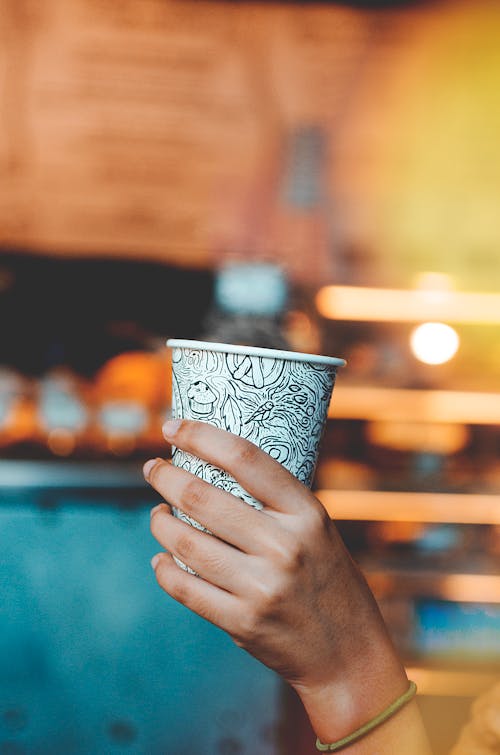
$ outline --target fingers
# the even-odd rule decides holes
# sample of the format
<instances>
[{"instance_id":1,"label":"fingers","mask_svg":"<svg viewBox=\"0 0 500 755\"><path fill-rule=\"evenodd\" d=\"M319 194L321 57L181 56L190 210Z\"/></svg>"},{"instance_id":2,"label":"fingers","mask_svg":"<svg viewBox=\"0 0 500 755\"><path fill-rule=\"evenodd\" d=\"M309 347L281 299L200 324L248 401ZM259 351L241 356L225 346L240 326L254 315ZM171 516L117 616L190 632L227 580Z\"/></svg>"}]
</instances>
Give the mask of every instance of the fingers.
<instances>
[{"instance_id":1,"label":"fingers","mask_svg":"<svg viewBox=\"0 0 500 755\"><path fill-rule=\"evenodd\" d=\"M201 531L171 515L166 505L158 505L151 513L151 532L161 545L173 555L189 566L205 580L217 587L234 594L242 594L248 582L250 565L248 556L210 534Z\"/></svg>"},{"instance_id":2,"label":"fingers","mask_svg":"<svg viewBox=\"0 0 500 755\"><path fill-rule=\"evenodd\" d=\"M280 538L277 524L272 518L264 515L235 496L211 485L190 473L159 459L150 467L145 469L145 475L152 486L167 501L201 524L216 536L246 553L261 554Z\"/></svg>"},{"instance_id":3,"label":"fingers","mask_svg":"<svg viewBox=\"0 0 500 755\"><path fill-rule=\"evenodd\" d=\"M182 570L173 560L172 556L166 553L161 553L153 558L152 563L157 581L161 588L173 598L212 623L231 633L238 624L238 619L242 611L238 598L200 578Z\"/></svg>"},{"instance_id":4,"label":"fingers","mask_svg":"<svg viewBox=\"0 0 500 755\"><path fill-rule=\"evenodd\" d=\"M307 498L308 491L296 478L268 454L249 441L203 422L188 420L175 420L165 423L163 430L166 440L185 451L193 454L227 471L255 498L275 510L290 513L300 510Z\"/></svg>"}]
</instances>

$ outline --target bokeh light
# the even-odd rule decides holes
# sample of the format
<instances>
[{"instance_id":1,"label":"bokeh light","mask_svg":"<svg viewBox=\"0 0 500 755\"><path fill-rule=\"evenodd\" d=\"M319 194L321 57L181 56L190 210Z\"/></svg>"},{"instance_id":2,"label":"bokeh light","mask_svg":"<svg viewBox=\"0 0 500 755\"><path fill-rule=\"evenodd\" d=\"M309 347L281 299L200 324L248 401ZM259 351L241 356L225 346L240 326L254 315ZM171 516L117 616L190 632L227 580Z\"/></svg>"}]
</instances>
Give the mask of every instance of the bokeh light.
<instances>
[{"instance_id":1,"label":"bokeh light","mask_svg":"<svg viewBox=\"0 0 500 755\"><path fill-rule=\"evenodd\" d=\"M412 331L410 339L411 348L413 353L418 360L426 364L435 365L443 364L453 358L459 348L460 340L457 332L450 326L443 323L428 322L418 326Z\"/></svg>"}]
</instances>

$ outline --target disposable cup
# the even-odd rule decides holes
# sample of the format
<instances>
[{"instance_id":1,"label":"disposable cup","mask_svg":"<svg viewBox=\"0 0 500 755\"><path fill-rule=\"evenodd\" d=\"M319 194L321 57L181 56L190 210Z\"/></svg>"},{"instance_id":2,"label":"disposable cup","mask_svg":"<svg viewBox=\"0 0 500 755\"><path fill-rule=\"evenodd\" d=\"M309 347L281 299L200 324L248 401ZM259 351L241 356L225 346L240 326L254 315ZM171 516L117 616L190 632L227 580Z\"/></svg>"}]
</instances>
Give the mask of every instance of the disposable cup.
<instances>
[{"instance_id":1,"label":"disposable cup","mask_svg":"<svg viewBox=\"0 0 500 755\"><path fill-rule=\"evenodd\" d=\"M249 440L282 464L305 485L311 486L337 371L345 363L343 359L312 354L200 341L169 339L166 344L172 349L172 417L206 422ZM185 469L211 484L233 494L255 508L262 509L262 504L251 495L227 472L174 446L172 459L175 466ZM209 531L175 506L174 515L201 530Z\"/></svg>"}]
</instances>

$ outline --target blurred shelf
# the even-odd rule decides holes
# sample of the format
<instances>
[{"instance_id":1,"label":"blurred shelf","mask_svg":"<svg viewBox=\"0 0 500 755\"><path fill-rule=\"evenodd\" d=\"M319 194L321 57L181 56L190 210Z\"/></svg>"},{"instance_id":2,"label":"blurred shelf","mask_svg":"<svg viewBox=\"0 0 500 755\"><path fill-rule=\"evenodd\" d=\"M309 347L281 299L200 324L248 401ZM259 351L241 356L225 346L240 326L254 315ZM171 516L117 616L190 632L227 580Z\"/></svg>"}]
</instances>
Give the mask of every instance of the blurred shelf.
<instances>
[{"instance_id":1,"label":"blurred shelf","mask_svg":"<svg viewBox=\"0 0 500 755\"><path fill-rule=\"evenodd\" d=\"M465 292L450 290L404 289L376 288L364 286L350 286L332 285L321 288L316 297L316 304L320 313L325 317L336 320L371 322L402 322L409 323L428 322L467 323L492 325L500 323L500 294L491 292Z\"/></svg>"},{"instance_id":2,"label":"blurred shelf","mask_svg":"<svg viewBox=\"0 0 500 755\"><path fill-rule=\"evenodd\" d=\"M333 518L341 520L389 521L468 524L487 524L500 525L500 495L484 494L468 494L377 491L365 490L361 491L349 490L320 490L315 493Z\"/></svg>"},{"instance_id":3,"label":"blurred shelf","mask_svg":"<svg viewBox=\"0 0 500 755\"><path fill-rule=\"evenodd\" d=\"M417 665L406 665L407 677L413 680L417 685L419 695L431 695L457 697L475 697L483 693L500 680L500 668L496 673L483 671L475 669L467 670L453 670Z\"/></svg>"},{"instance_id":4,"label":"blurred shelf","mask_svg":"<svg viewBox=\"0 0 500 755\"><path fill-rule=\"evenodd\" d=\"M385 568L378 570L366 568L361 567L370 586L377 598L392 597L399 595L406 597L433 598L455 602L480 603L496 604L500 603L500 575L494 574L450 573L440 573L434 570L414 570L398 569L390 570Z\"/></svg>"},{"instance_id":5,"label":"blurred shelf","mask_svg":"<svg viewBox=\"0 0 500 755\"><path fill-rule=\"evenodd\" d=\"M341 380L335 389L328 415L334 419L357 419L405 422L453 423L495 425L500 423L500 393L491 393L433 390L418 390L342 385Z\"/></svg>"},{"instance_id":6,"label":"blurred shelf","mask_svg":"<svg viewBox=\"0 0 500 755\"><path fill-rule=\"evenodd\" d=\"M125 488L130 488L135 490L139 488L146 489L146 484L142 475L142 465L138 463L106 461L93 462L61 461L47 461L1 460L0 465L0 491L49 489L102 490Z\"/></svg>"}]
</instances>

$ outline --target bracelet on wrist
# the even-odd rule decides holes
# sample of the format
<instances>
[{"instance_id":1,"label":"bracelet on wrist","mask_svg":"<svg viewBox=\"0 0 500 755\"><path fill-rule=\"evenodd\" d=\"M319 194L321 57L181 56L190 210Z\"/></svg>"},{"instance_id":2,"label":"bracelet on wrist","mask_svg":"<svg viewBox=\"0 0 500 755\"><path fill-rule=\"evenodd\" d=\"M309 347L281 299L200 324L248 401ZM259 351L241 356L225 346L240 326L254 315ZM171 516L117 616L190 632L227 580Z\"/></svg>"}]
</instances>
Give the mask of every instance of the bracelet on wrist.
<instances>
[{"instance_id":1,"label":"bracelet on wrist","mask_svg":"<svg viewBox=\"0 0 500 755\"><path fill-rule=\"evenodd\" d=\"M319 751L326 752L335 752L357 741L372 731L390 718L410 701L416 693L417 689L416 684L411 680L407 691L380 713L372 719L347 736L333 743L322 743L318 737L316 741L316 747Z\"/></svg>"}]
</instances>

